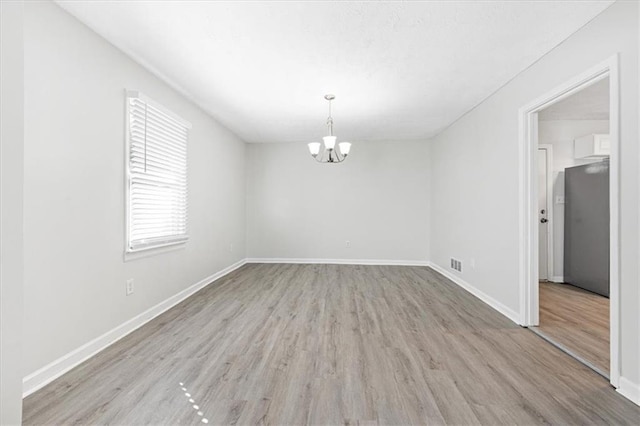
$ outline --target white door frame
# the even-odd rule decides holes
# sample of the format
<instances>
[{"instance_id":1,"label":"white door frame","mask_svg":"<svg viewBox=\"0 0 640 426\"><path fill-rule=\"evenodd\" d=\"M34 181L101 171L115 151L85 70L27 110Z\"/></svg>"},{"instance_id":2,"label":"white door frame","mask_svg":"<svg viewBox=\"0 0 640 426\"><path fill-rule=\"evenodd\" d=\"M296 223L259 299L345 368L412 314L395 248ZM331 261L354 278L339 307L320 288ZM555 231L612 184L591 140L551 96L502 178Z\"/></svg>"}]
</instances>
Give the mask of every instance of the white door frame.
<instances>
[{"instance_id":1,"label":"white door frame","mask_svg":"<svg viewBox=\"0 0 640 426\"><path fill-rule=\"evenodd\" d=\"M539 324L538 270L537 180L534 175L537 169L537 129L533 127L539 111L607 77L610 79L610 132L611 144L610 167L610 382L614 387L619 388L620 368L620 337L619 333L620 295L620 271L619 252L620 248L619 229L619 197L620 179L619 134L620 121L619 108L619 59L617 54L576 76L550 91L519 110L519 124L520 236L519 277L521 326L534 326Z\"/></svg>"},{"instance_id":2,"label":"white door frame","mask_svg":"<svg viewBox=\"0 0 640 426\"><path fill-rule=\"evenodd\" d=\"M547 164L546 171L547 193L547 212L546 216L548 221L547 230L547 275L548 281L553 281L554 275L554 234L553 230L554 226L553 203L553 146L550 144L538 144L538 149L546 150L546 156ZM537 126L538 121L536 116L535 125Z\"/></svg>"}]
</instances>

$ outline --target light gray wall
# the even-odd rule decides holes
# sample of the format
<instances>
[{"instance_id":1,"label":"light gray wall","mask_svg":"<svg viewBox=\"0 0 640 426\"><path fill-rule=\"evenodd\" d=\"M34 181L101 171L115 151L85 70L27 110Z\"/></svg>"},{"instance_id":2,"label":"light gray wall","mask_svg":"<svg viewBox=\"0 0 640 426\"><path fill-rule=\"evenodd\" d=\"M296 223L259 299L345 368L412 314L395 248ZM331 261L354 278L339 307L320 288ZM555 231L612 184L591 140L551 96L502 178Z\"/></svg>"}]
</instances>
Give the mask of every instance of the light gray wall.
<instances>
[{"instance_id":1,"label":"light gray wall","mask_svg":"<svg viewBox=\"0 0 640 426\"><path fill-rule=\"evenodd\" d=\"M312 161L304 144L251 145L246 148L242 142L170 88L53 4L29 3L26 12L25 43L25 245L24 374L28 374L205 277L246 256L259 257L406 260L432 260L446 268L449 256L476 260L476 269L466 268L463 278L510 308L518 310L517 267L518 239L517 109L558 84L616 52L621 52L622 133L622 376L639 384L638 292L638 162L638 48L637 4L619 2L429 144L422 142L355 143L352 156L342 165L318 165ZM194 124L189 146L190 210L191 240L185 249L126 263L121 260L124 243L124 103L122 91L125 87L145 92ZM6 169L3 124L3 198L6 170L15 188L21 184L20 161ZM136 279L136 293L124 297L125 279ZM4 61L6 52L3 36L3 101L5 97ZM3 402L5 384L16 380L2 374ZM16 363L17 350L1 363ZM3 34L6 28L3 3Z\"/></svg>"},{"instance_id":2,"label":"light gray wall","mask_svg":"<svg viewBox=\"0 0 640 426\"><path fill-rule=\"evenodd\" d=\"M0 137L0 322L0 425L17 425L21 423L22 407L22 363L23 258L23 135L23 52L23 2L4 2L0 3Z\"/></svg>"},{"instance_id":3,"label":"light gray wall","mask_svg":"<svg viewBox=\"0 0 640 426\"><path fill-rule=\"evenodd\" d=\"M448 269L450 255L465 260L476 258L476 268L466 268L463 278L483 292L515 311L519 311L519 181L518 110L555 87L615 54L620 53L621 169L621 252L621 377L638 386L640 380L638 318L639 307L638 240L638 2L617 2L433 140L431 155L432 184L431 241L431 260Z\"/></svg>"},{"instance_id":4,"label":"light gray wall","mask_svg":"<svg viewBox=\"0 0 640 426\"><path fill-rule=\"evenodd\" d=\"M193 284L245 257L245 144L191 103L56 5L49 2L28 2L25 6L25 159L24 163L25 285L23 374L27 375L108 331ZM190 240L183 249L123 263L125 194L124 88L139 90L193 124L188 144L189 224ZM125 297L125 280L135 278L135 294Z\"/></svg>"},{"instance_id":5,"label":"light gray wall","mask_svg":"<svg viewBox=\"0 0 640 426\"><path fill-rule=\"evenodd\" d=\"M247 215L248 257L255 258L354 259L428 261L429 218L429 144L425 141L410 142L355 142L351 154L342 164L319 164L309 155L306 144L250 144L247 149ZM347 239L352 244L346 248Z\"/></svg>"},{"instance_id":6,"label":"light gray wall","mask_svg":"<svg viewBox=\"0 0 640 426\"><path fill-rule=\"evenodd\" d=\"M552 176L553 182L552 206L553 210L553 223L554 265L552 277L563 278L564 244L564 204L556 203L556 196L564 196L564 168L602 161L598 159L574 159L574 139L590 134L598 133L609 134L609 120L552 120L550 121L540 121L538 136L540 144L552 144L553 156Z\"/></svg>"}]
</instances>

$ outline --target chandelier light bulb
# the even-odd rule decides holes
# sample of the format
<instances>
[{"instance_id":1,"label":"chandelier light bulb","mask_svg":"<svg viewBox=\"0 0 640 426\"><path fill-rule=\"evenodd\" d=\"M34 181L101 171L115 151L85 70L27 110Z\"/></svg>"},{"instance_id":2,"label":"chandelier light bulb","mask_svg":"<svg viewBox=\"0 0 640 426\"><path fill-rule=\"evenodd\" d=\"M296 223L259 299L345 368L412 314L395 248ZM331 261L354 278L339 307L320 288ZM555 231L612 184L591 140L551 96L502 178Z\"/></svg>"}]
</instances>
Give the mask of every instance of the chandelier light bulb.
<instances>
[{"instance_id":1,"label":"chandelier light bulb","mask_svg":"<svg viewBox=\"0 0 640 426\"><path fill-rule=\"evenodd\" d=\"M325 149L329 150L333 150L335 147L335 145L337 138L336 136L324 136L323 139L325 147Z\"/></svg>"},{"instance_id":2,"label":"chandelier light bulb","mask_svg":"<svg viewBox=\"0 0 640 426\"><path fill-rule=\"evenodd\" d=\"M340 153L345 157L349 154L351 147L351 143L349 142L340 142L339 145Z\"/></svg>"},{"instance_id":3,"label":"chandelier light bulb","mask_svg":"<svg viewBox=\"0 0 640 426\"><path fill-rule=\"evenodd\" d=\"M317 142L311 142L313 143L309 143L308 146L310 152L313 157L315 157L319 154L321 145L321 143Z\"/></svg>"}]
</instances>

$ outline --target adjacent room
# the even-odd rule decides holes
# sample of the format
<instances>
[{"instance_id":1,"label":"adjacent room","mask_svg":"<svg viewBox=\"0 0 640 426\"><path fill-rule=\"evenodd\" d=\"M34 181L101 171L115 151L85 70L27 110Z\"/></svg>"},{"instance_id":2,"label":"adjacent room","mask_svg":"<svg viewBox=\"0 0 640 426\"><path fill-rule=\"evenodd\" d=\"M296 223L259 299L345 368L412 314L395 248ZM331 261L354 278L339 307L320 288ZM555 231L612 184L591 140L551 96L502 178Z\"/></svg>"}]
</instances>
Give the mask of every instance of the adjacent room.
<instances>
[{"instance_id":1,"label":"adjacent room","mask_svg":"<svg viewBox=\"0 0 640 426\"><path fill-rule=\"evenodd\" d=\"M610 281L610 261L610 199L609 195L611 146L610 141L610 77L601 75L577 92L541 110L538 115L539 237L539 288L540 312L539 327L531 328L560 348L608 378L610 363Z\"/></svg>"},{"instance_id":2,"label":"adjacent room","mask_svg":"<svg viewBox=\"0 0 640 426\"><path fill-rule=\"evenodd\" d=\"M217 425L640 424L640 4L636 1L491 1L362 2L1 0L0 5L1 230L0 249L0 425L139 425L213 424Z\"/></svg>"}]
</instances>

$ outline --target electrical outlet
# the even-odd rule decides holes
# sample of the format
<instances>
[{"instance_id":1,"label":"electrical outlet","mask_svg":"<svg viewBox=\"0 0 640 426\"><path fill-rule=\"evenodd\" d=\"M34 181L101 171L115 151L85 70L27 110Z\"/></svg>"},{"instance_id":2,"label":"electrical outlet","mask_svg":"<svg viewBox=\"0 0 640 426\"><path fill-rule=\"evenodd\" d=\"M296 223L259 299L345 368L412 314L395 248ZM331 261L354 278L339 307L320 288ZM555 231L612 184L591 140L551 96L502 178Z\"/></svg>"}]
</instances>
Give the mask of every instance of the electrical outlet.
<instances>
[{"instance_id":1,"label":"electrical outlet","mask_svg":"<svg viewBox=\"0 0 640 426\"><path fill-rule=\"evenodd\" d=\"M132 294L134 291L134 279L128 279L126 282L126 294L127 296Z\"/></svg>"},{"instance_id":2,"label":"electrical outlet","mask_svg":"<svg viewBox=\"0 0 640 426\"><path fill-rule=\"evenodd\" d=\"M345 243L345 247L350 248L350 242L348 239Z\"/></svg>"}]
</instances>

